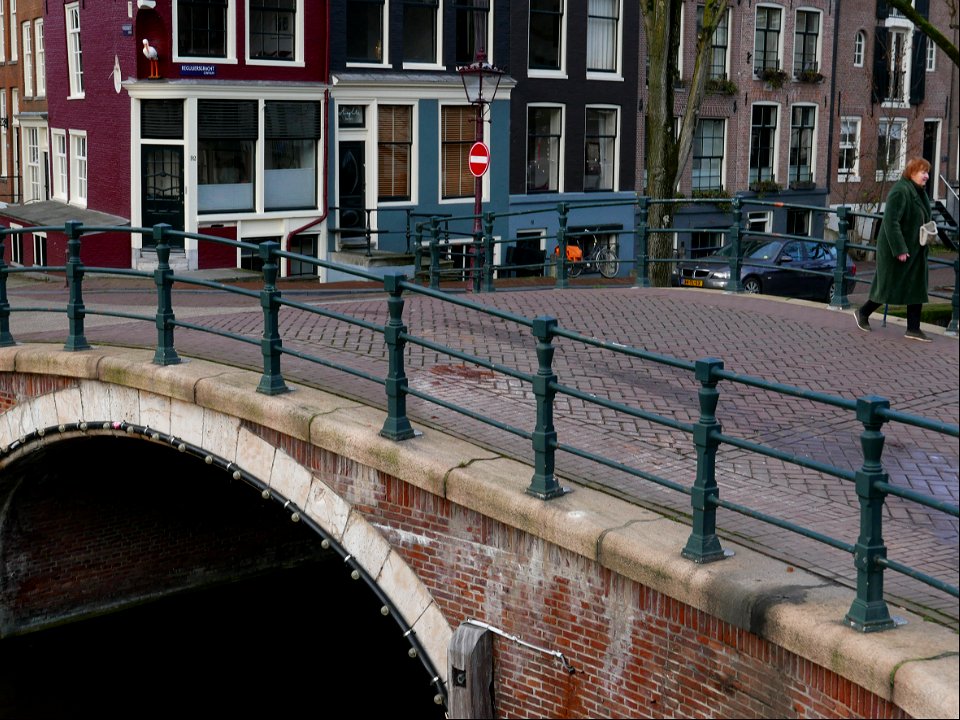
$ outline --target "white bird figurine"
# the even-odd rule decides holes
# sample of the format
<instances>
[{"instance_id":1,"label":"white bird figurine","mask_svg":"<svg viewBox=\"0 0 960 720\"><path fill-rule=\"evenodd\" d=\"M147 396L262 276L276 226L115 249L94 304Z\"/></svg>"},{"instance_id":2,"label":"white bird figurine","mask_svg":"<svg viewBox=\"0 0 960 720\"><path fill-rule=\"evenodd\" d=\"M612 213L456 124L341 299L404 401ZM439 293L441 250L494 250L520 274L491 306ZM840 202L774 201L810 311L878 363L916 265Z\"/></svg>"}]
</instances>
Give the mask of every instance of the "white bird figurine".
<instances>
[{"instance_id":1,"label":"white bird figurine","mask_svg":"<svg viewBox=\"0 0 960 720\"><path fill-rule=\"evenodd\" d=\"M155 79L159 78L158 61L158 51L152 46L151 46L148 39L143 39L143 54L148 59L150 66L149 79Z\"/></svg>"}]
</instances>

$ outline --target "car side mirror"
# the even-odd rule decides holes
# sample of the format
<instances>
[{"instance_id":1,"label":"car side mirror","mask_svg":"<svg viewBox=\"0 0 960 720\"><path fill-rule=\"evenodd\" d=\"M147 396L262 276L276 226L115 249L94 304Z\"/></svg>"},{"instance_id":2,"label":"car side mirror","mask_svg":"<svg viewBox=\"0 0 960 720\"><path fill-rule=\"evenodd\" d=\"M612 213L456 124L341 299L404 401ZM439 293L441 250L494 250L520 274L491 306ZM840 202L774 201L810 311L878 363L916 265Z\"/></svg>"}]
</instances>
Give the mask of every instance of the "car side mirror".
<instances>
[{"instance_id":1,"label":"car side mirror","mask_svg":"<svg viewBox=\"0 0 960 720\"><path fill-rule=\"evenodd\" d=\"M793 262L794 258L790 255L789 254L785 254L783 255L782 255L779 261L780 263L789 262Z\"/></svg>"}]
</instances>

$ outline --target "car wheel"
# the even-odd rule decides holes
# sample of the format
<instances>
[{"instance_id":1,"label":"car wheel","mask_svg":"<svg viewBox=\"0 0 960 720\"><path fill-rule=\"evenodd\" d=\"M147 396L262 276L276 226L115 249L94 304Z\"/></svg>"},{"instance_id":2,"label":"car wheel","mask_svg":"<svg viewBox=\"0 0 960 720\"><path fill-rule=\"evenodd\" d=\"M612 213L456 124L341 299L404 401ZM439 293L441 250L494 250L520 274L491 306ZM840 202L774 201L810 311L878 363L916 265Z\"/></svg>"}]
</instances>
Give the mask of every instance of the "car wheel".
<instances>
[{"instance_id":1,"label":"car wheel","mask_svg":"<svg viewBox=\"0 0 960 720\"><path fill-rule=\"evenodd\" d=\"M835 281L831 281L828 288L826 298L826 302L829 304L833 299L836 287Z\"/></svg>"},{"instance_id":2,"label":"car wheel","mask_svg":"<svg viewBox=\"0 0 960 720\"><path fill-rule=\"evenodd\" d=\"M762 292L761 284L759 278L753 276L749 276L742 281L742 285L744 292L752 294L758 294Z\"/></svg>"}]
</instances>

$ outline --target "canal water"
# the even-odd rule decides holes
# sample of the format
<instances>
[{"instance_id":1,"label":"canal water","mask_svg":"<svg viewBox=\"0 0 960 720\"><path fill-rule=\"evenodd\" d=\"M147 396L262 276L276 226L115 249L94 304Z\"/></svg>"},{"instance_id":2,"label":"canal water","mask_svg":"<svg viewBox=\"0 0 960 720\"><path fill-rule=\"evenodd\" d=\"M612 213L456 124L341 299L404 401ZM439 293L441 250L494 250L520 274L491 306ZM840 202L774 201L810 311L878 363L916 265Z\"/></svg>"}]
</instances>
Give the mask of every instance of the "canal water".
<instances>
[{"instance_id":1,"label":"canal water","mask_svg":"<svg viewBox=\"0 0 960 720\"><path fill-rule=\"evenodd\" d=\"M68 718L315 717L350 715L401 716L421 718L444 718L443 707L434 703L435 690L420 660L408 656L409 645L396 622L380 613L381 604L363 581L352 581L340 558L332 551L318 562L166 598L116 613L0 641L0 719ZM2 481L30 481L31 477L13 478L8 471ZM124 457L113 457L123 468ZM24 472L35 475L35 464ZM165 471L180 472L166 464Z\"/></svg>"}]
</instances>

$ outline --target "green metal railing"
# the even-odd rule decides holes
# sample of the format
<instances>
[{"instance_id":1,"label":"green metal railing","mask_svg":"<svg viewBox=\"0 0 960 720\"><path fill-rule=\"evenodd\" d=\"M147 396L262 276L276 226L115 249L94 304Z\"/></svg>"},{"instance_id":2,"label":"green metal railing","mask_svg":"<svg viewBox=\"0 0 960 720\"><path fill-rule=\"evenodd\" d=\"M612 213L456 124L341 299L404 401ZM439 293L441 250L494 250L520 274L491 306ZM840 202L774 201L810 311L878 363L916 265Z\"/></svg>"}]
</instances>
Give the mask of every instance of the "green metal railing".
<instances>
[{"instance_id":1,"label":"green metal railing","mask_svg":"<svg viewBox=\"0 0 960 720\"><path fill-rule=\"evenodd\" d=\"M70 221L64 227L37 227L12 230L0 226L0 347L16 344L10 329L10 315L29 312L65 312L63 307L10 307L6 280L15 273L38 270L64 272L69 290L65 351L88 350L83 319L94 314L154 322L158 331L154 364L171 365L181 362L174 345L176 328L197 330L261 348L262 372L257 391L271 396L288 391L281 369L283 355L302 359L383 386L387 414L380 434L398 442L415 435L405 407L408 396L420 399L530 441L533 473L527 493L545 500L564 494L555 471L558 451L689 496L692 530L681 555L700 564L726 557L717 534L716 513L721 507L852 554L856 573L856 597L844 621L864 633L894 627L884 596L884 572L890 569L957 598L958 588L888 557L882 537L884 501L888 495L958 518L958 506L889 483L883 464L884 427L889 421L917 427L947 438L959 438L958 426L896 411L885 398L867 396L853 400L726 371L720 358L706 358L691 362L584 335L562 327L554 317L527 318L410 281L402 273L381 277L362 270L281 250L276 241L253 244L172 230L163 224L152 228L88 227ZM854 485L860 506L859 533L855 541L830 537L817 531L721 498L716 469L717 450L725 445L815 471ZM844 468L724 433L716 414L722 382L751 387L840 409L860 424L861 465L858 469ZM553 365L558 340L570 341L674 369L691 377L698 386L698 419L692 424L588 393L563 383ZM696 478L690 487L583 447L561 441L554 423L555 401L558 394L689 435L696 455ZM533 428L518 428L410 386L404 373L407 345L415 345L516 379L531 386L536 418ZM404 295L410 293L453 304L530 331L538 368L528 373L418 336L404 318ZM283 259L299 261L384 284L388 321L383 325L284 297L276 286L278 263ZM384 337L388 369L383 377L283 344L278 318L282 308L310 313L359 327ZM174 273L169 265L170 239L192 238L258 252L263 262L260 292ZM173 283L184 283L258 299L263 315L260 339L176 319L172 301ZM109 274L153 278L157 291L157 310L153 316L88 309L83 302L83 280L89 274ZM82 235L95 232L136 233L153 237L159 263L153 272L84 266L80 252ZM8 236L36 232L64 232L68 238L68 256L65 266L15 268L4 263L4 245ZM432 219L430 232L435 233L440 223Z\"/></svg>"},{"instance_id":2,"label":"green metal railing","mask_svg":"<svg viewBox=\"0 0 960 720\"><path fill-rule=\"evenodd\" d=\"M850 225L857 220L881 221L882 215L855 211L846 206L832 207L794 204L736 196L726 200L711 198L692 198L655 199L640 196L632 200L592 202L563 202L520 211L482 214L483 233L474 238L472 228L477 215L435 216L416 222L416 216L408 215L406 238L413 237L415 279L424 280L431 288L440 289L442 281L471 281L474 292L494 292L494 277L520 270L549 271L555 275L555 288L570 287L570 263L565 248L579 237L595 232L570 232L571 216L620 207L633 207L634 227L601 231L616 236L616 246L621 249L630 249L629 253L619 253L619 262L630 271L634 287L650 287L650 269L657 264L673 265L684 258L674 253L664 256L651 255L651 238L656 235L688 237L697 232L723 232L732 250L726 263L729 268L728 292L744 292L741 282L741 270L744 263L745 238L773 238L811 240L811 236L749 230L745 227L744 214L748 208L801 210L823 219L836 218L837 240L815 239L836 248L836 264L831 271L783 267L751 260L751 265L815 276L832 277L833 293L828 306L841 309L850 307L846 289L870 281L872 276L847 274L846 259L851 251L873 252L874 245L850 242ZM525 216L541 216L554 213L557 223L557 233L542 237L544 246L558 248L556 256L546 255L542 264L494 263L494 247L516 245L517 238L497 238L494 233L495 222ZM729 225L726 229L682 226L676 224L677 213L671 213L674 224L654 229L649 224L650 208L662 204L674 210L680 206L728 207ZM956 335L960 323L960 261L930 257L930 266L951 266L954 272L953 292L949 295L933 290L928 293L932 297L950 301L952 308L947 334ZM455 247L477 263L473 268L443 268L443 262ZM450 238L461 238L455 245Z\"/></svg>"}]
</instances>

